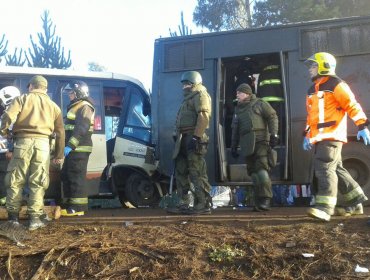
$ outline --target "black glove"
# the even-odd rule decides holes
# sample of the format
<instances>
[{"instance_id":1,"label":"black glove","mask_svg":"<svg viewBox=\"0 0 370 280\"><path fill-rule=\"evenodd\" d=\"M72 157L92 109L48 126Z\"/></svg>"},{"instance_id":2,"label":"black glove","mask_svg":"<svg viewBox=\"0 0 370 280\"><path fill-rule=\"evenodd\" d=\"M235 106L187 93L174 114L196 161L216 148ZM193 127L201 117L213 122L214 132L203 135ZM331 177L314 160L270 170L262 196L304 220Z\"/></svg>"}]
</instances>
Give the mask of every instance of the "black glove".
<instances>
[{"instance_id":1,"label":"black glove","mask_svg":"<svg viewBox=\"0 0 370 280\"><path fill-rule=\"evenodd\" d=\"M187 146L187 150L190 151L195 151L197 148L197 146L200 141L200 137L198 137L194 135L193 135L191 139L188 143Z\"/></svg>"},{"instance_id":2,"label":"black glove","mask_svg":"<svg viewBox=\"0 0 370 280\"><path fill-rule=\"evenodd\" d=\"M278 135L270 135L270 139L269 144L271 148L273 148L279 144L279 139Z\"/></svg>"},{"instance_id":3,"label":"black glove","mask_svg":"<svg viewBox=\"0 0 370 280\"><path fill-rule=\"evenodd\" d=\"M236 147L232 147L231 150L231 154L233 158L238 158L239 157L238 148Z\"/></svg>"}]
</instances>

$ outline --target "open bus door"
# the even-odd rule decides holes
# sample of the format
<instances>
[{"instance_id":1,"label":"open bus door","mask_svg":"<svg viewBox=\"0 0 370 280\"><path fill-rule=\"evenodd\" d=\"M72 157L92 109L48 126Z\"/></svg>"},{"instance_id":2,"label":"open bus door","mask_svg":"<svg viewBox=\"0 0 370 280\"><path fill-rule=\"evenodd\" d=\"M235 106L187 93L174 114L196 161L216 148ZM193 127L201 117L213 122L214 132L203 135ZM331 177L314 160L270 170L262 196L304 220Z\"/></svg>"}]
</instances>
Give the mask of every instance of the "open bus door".
<instances>
[{"instance_id":1,"label":"open bus door","mask_svg":"<svg viewBox=\"0 0 370 280\"><path fill-rule=\"evenodd\" d=\"M284 96L284 102L283 107L284 109L281 115L278 116L279 120L282 124L281 126L283 130L279 132L280 136L280 147L284 147L280 155L280 164L282 164L282 168L281 180L288 180L289 156L289 151L290 143L289 139L290 131L289 121L290 117L288 105L288 95L287 88L288 90L287 81L287 76L286 66L287 64L285 60L289 58L284 57L284 53L280 52L279 56L280 56L281 80L281 85L283 90Z\"/></svg>"},{"instance_id":2,"label":"open bus door","mask_svg":"<svg viewBox=\"0 0 370 280\"><path fill-rule=\"evenodd\" d=\"M252 179L248 175L246 169L245 159L240 156L236 159L231 156L231 125L235 107L234 101L236 97L237 80L241 77L237 76L242 72L247 73L252 80L255 80L255 92L258 98L258 91L259 87L258 82L258 78L265 66L269 63L269 59L272 59L271 63L277 63L281 71L280 83L283 93L283 101L278 104L279 111L277 113L281 124L279 133L280 143L276 148L278 155L278 163L276 167L272 169L270 173L273 183L277 184L288 180L289 174L289 167L288 163L289 155L289 136L289 117L287 83L285 61L287 59L282 52L278 53L274 53L253 55L247 55L242 57L220 58L217 65L218 70L217 93L218 102L216 104L216 122L219 158L220 180L226 178L224 172L227 171L227 179L230 185L246 185L251 184Z\"/></svg>"},{"instance_id":3,"label":"open bus door","mask_svg":"<svg viewBox=\"0 0 370 280\"><path fill-rule=\"evenodd\" d=\"M224 115L225 99L224 80L225 73L223 67L222 69L222 64L221 59L217 59L217 79L216 84L217 82L216 93L216 120L217 142L217 148L219 160L219 171L220 176L219 180L223 182L223 181L227 180L227 161L225 149L224 133L225 133L224 125L224 121L225 117Z\"/></svg>"}]
</instances>

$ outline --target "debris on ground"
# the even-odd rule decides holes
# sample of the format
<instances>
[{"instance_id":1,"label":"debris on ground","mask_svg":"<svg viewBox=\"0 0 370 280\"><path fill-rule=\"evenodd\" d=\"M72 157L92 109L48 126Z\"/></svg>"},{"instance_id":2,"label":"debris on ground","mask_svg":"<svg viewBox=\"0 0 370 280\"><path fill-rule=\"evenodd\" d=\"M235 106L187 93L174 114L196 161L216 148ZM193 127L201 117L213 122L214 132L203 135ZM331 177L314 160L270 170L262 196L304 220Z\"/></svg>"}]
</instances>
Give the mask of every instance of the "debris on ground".
<instances>
[{"instance_id":1,"label":"debris on ground","mask_svg":"<svg viewBox=\"0 0 370 280\"><path fill-rule=\"evenodd\" d=\"M292 220L288 218L271 220L267 215L265 219L250 219L208 220L182 219L175 222L135 222L126 227L124 217L119 224L65 224L62 219L53 222L46 227L36 231L27 233L28 237L22 240L27 247L17 247L13 240L0 236L0 271L1 279L63 279L213 279L348 279L368 279L369 273L355 271L354 267L365 268L370 267L370 229L366 224L367 216L337 219L327 223L322 223L306 218ZM305 253L313 254L308 258L302 257ZM338 228L338 223L344 224Z\"/></svg>"}]
</instances>

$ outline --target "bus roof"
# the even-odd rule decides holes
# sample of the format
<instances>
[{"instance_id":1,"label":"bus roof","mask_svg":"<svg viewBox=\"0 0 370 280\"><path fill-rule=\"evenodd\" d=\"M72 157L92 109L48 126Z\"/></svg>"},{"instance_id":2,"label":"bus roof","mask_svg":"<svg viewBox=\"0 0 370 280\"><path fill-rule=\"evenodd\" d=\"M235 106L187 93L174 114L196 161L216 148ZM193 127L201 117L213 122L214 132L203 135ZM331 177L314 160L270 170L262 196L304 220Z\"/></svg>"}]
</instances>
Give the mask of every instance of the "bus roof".
<instances>
[{"instance_id":1,"label":"bus roof","mask_svg":"<svg viewBox=\"0 0 370 280\"><path fill-rule=\"evenodd\" d=\"M242 29L227 30L207 32L203 33L186 35L185 36L163 37L155 39L155 42L183 40L186 40L190 38L209 37L221 35L226 34L238 33L253 32L263 30L271 30L285 28L298 27L302 26L303 27L307 27L311 25L325 24L329 24L341 23L344 21L351 21L362 20L360 19L366 20L370 18L367 14L366 16L355 16L340 18L335 18L312 20L308 21L294 22L287 23L268 26L253 27Z\"/></svg>"},{"instance_id":2,"label":"bus roof","mask_svg":"<svg viewBox=\"0 0 370 280\"><path fill-rule=\"evenodd\" d=\"M44 68L28 67L6 66L0 66L0 73L11 74L23 74L38 75L59 76L63 76L67 77L72 76L84 78L93 78L108 79L123 80L131 82L140 86L146 93L147 91L139 80L129 76L123 74L110 72L85 71L80 71L65 69L56 69Z\"/></svg>"}]
</instances>

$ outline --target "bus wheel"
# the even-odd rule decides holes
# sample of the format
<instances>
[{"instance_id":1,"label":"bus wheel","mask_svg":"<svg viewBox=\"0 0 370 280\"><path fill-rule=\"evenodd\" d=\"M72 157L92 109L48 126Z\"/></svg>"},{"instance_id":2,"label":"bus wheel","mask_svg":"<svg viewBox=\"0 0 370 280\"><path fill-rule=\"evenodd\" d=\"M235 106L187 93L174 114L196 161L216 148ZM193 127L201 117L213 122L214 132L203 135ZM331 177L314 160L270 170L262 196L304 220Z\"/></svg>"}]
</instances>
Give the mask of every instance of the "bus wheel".
<instances>
[{"instance_id":1,"label":"bus wheel","mask_svg":"<svg viewBox=\"0 0 370 280\"><path fill-rule=\"evenodd\" d=\"M370 149L365 146L362 142L351 142L343 145L342 155L343 165L349 172L353 178L357 181L362 188L366 196L370 198ZM370 205L369 200L363 204L366 205Z\"/></svg>"},{"instance_id":2,"label":"bus wheel","mask_svg":"<svg viewBox=\"0 0 370 280\"><path fill-rule=\"evenodd\" d=\"M136 207L155 207L159 205L160 197L157 189L155 185L147 178L137 173L133 173L127 180L124 191L126 197L130 203Z\"/></svg>"}]
</instances>

